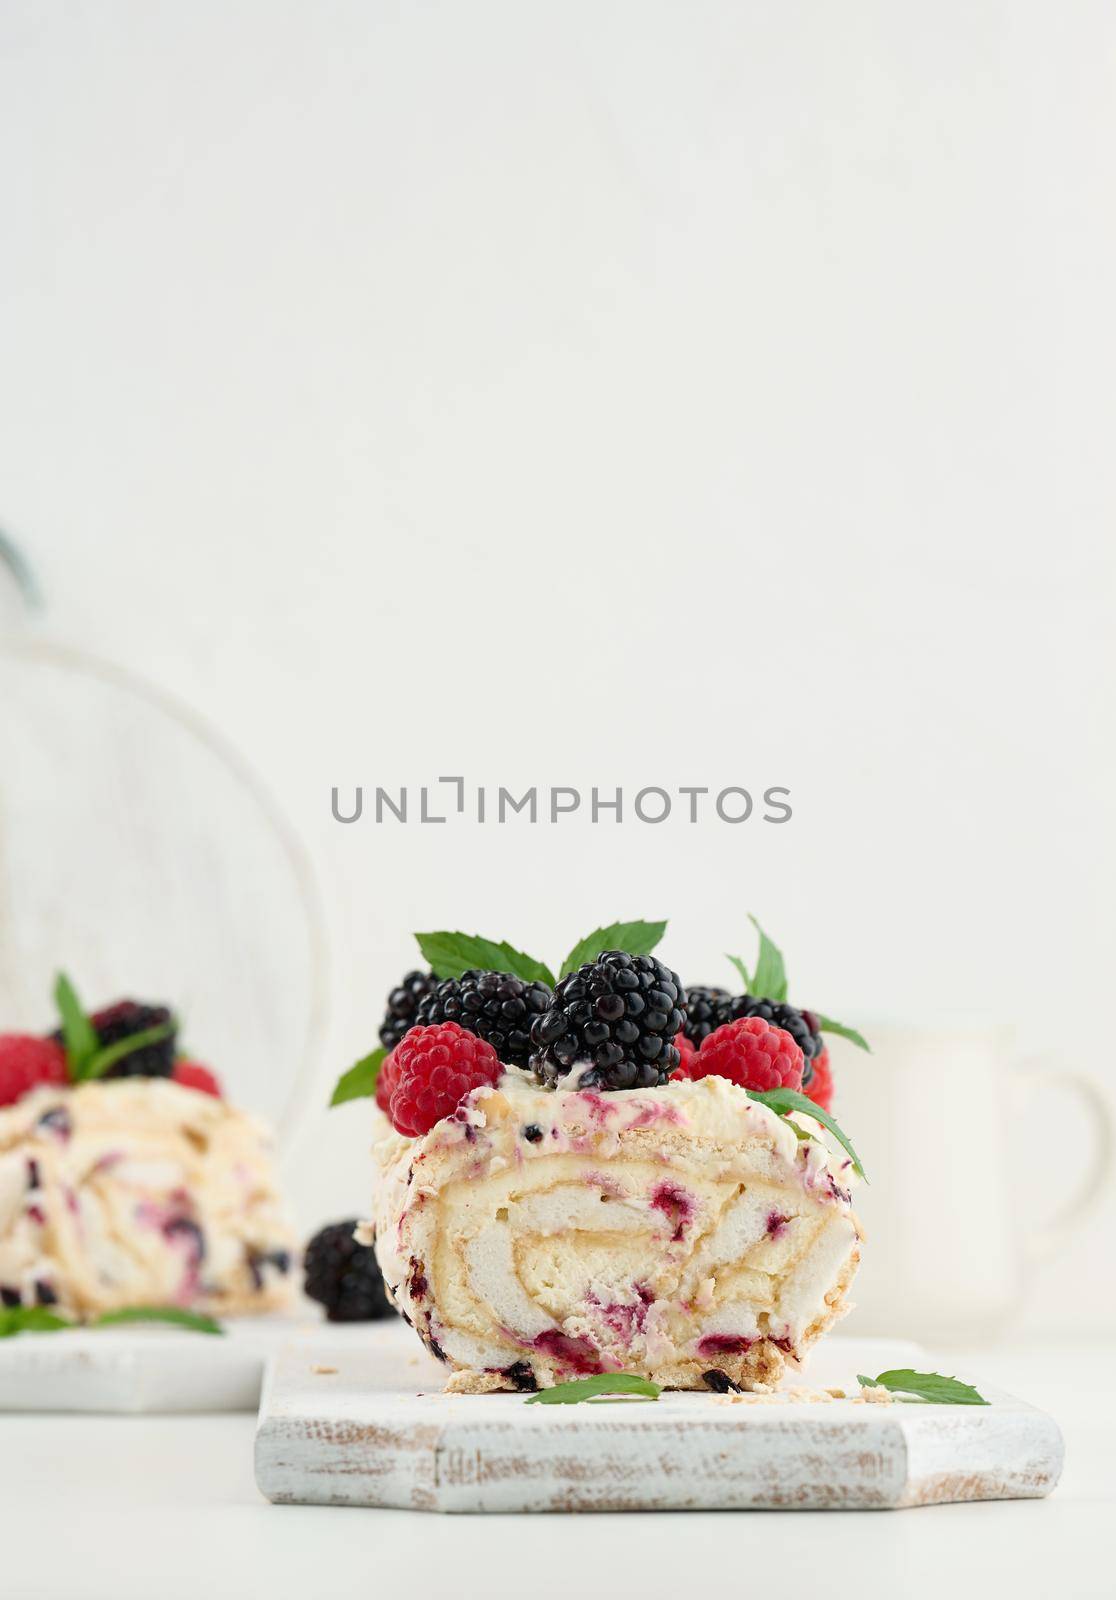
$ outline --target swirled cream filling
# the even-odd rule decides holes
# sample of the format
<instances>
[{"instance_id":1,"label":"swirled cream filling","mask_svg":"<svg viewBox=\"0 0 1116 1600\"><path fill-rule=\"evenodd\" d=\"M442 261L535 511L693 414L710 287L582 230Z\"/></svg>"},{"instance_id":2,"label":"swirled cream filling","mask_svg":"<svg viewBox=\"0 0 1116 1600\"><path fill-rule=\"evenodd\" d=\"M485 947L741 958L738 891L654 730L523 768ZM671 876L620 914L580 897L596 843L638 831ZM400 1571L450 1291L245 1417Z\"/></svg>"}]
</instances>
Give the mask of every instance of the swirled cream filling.
<instances>
[{"instance_id":1,"label":"swirled cream filling","mask_svg":"<svg viewBox=\"0 0 1116 1600\"><path fill-rule=\"evenodd\" d=\"M460 1371L523 1386L596 1371L641 1371L674 1386L698 1385L713 1367L744 1383L774 1376L839 1315L858 1255L859 1231L847 1189L848 1163L830 1156L817 1124L801 1119L802 1140L788 1122L717 1076L642 1092L543 1091L518 1072L469 1097L459 1112L416 1141L391 1134L376 1147L383 1174L376 1205L374 1237L389 1291L432 1349Z\"/></svg>"},{"instance_id":2,"label":"swirled cream filling","mask_svg":"<svg viewBox=\"0 0 1116 1600\"><path fill-rule=\"evenodd\" d=\"M135 1305L178 1305L226 1313L269 1308L289 1298L294 1243L277 1191L269 1132L262 1124L218 1099L167 1080L133 1078L37 1090L0 1112L0 1293L7 1304L50 1304L83 1315Z\"/></svg>"}]
</instances>

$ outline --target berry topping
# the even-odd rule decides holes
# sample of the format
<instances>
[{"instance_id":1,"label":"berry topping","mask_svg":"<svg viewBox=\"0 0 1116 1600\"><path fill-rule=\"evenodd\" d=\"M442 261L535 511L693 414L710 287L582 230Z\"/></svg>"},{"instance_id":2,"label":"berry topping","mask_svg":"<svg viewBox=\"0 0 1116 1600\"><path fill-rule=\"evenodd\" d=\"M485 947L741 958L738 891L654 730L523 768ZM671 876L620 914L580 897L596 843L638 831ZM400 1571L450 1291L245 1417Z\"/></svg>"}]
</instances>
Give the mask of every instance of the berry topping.
<instances>
[{"instance_id":1,"label":"berry topping","mask_svg":"<svg viewBox=\"0 0 1116 1600\"><path fill-rule=\"evenodd\" d=\"M164 1006L125 1000L91 1014L89 1020L96 1033L99 1048L105 1049L149 1029L166 1027L170 1030L165 1038L133 1051L111 1066L105 1074L106 1078L140 1077L168 1077L172 1075L175 1060L176 1036L171 1011ZM54 1034L54 1038L61 1043L61 1034Z\"/></svg>"},{"instance_id":2,"label":"berry topping","mask_svg":"<svg viewBox=\"0 0 1116 1600\"><path fill-rule=\"evenodd\" d=\"M802 1092L815 1102L820 1108L828 1112L832 1110L833 1092L833 1077L828 1048L823 1045L821 1053L812 1061L813 1073L808 1081L804 1075Z\"/></svg>"},{"instance_id":3,"label":"berry topping","mask_svg":"<svg viewBox=\"0 0 1116 1600\"><path fill-rule=\"evenodd\" d=\"M222 1098L222 1090L218 1079L206 1066L191 1060L181 1058L175 1062L172 1076L174 1081L181 1085L210 1095L217 1098Z\"/></svg>"},{"instance_id":4,"label":"berry topping","mask_svg":"<svg viewBox=\"0 0 1116 1600\"><path fill-rule=\"evenodd\" d=\"M390 1117L390 1100L398 1079L398 1072L393 1049L383 1061L376 1079L375 1094L376 1104L385 1115Z\"/></svg>"},{"instance_id":5,"label":"berry topping","mask_svg":"<svg viewBox=\"0 0 1116 1600\"><path fill-rule=\"evenodd\" d=\"M502 1073L502 1067L493 1045L451 1021L435 1025L421 1025L411 1029L393 1053L397 1077L390 1101L390 1118L398 1132L417 1137L427 1132L439 1121L453 1113L468 1093L483 1085L494 1085Z\"/></svg>"},{"instance_id":6,"label":"berry topping","mask_svg":"<svg viewBox=\"0 0 1116 1600\"><path fill-rule=\"evenodd\" d=\"M542 982L527 982L505 972L470 969L459 978L445 980L419 1003L416 1021L420 1024L429 1025L452 1021L489 1042L503 1063L525 1067L530 1053L530 1032L533 1022L549 1008L553 998L552 990Z\"/></svg>"},{"instance_id":7,"label":"berry topping","mask_svg":"<svg viewBox=\"0 0 1116 1600\"><path fill-rule=\"evenodd\" d=\"M783 1087L800 1090L804 1063L803 1052L788 1032L758 1017L749 1017L725 1024L706 1037L690 1065L689 1076L695 1079L717 1074L742 1088L764 1092Z\"/></svg>"},{"instance_id":8,"label":"berry topping","mask_svg":"<svg viewBox=\"0 0 1116 1600\"><path fill-rule=\"evenodd\" d=\"M11 1105L32 1089L45 1084L59 1085L68 1082L64 1050L54 1039L42 1039L31 1035L1 1034L0 1039L0 1106Z\"/></svg>"},{"instance_id":9,"label":"berry topping","mask_svg":"<svg viewBox=\"0 0 1116 1600\"><path fill-rule=\"evenodd\" d=\"M790 1034L802 1053L804 1058L803 1085L809 1085L813 1060L824 1049L816 1015L783 1002L746 994L730 998L724 1002L720 1015L720 1024L750 1017L757 1017Z\"/></svg>"},{"instance_id":10,"label":"berry topping","mask_svg":"<svg viewBox=\"0 0 1116 1600\"><path fill-rule=\"evenodd\" d=\"M308 1243L304 1258L306 1295L324 1305L329 1322L345 1322L376 1320L393 1314L373 1248L357 1242L353 1235L357 1222L352 1220L323 1227Z\"/></svg>"},{"instance_id":11,"label":"berry topping","mask_svg":"<svg viewBox=\"0 0 1116 1600\"><path fill-rule=\"evenodd\" d=\"M679 1063L679 1052L673 1041L683 1025L682 986L677 974L652 955L631 955L615 949L580 967L558 983L549 1009L533 1024L531 1066L540 1082L550 1087L578 1062L590 1063L580 1080L581 1086L615 1091L664 1085Z\"/></svg>"},{"instance_id":12,"label":"berry topping","mask_svg":"<svg viewBox=\"0 0 1116 1600\"><path fill-rule=\"evenodd\" d=\"M690 1066L697 1053L695 1046L684 1032L679 1032L674 1039L675 1048L679 1050L680 1064L671 1075L672 1080L681 1080L690 1077Z\"/></svg>"},{"instance_id":13,"label":"berry topping","mask_svg":"<svg viewBox=\"0 0 1116 1600\"><path fill-rule=\"evenodd\" d=\"M439 981L432 972L416 970L407 973L399 985L390 992L387 1001L387 1008L379 1032L380 1041L388 1051L392 1050L410 1028L419 1020L416 1014L420 1001L437 987Z\"/></svg>"},{"instance_id":14,"label":"berry topping","mask_svg":"<svg viewBox=\"0 0 1116 1600\"><path fill-rule=\"evenodd\" d=\"M695 986L685 989L683 1006L686 1016L683 1032L696 1049L706 1036L725 1021L729 1020L724 1008L730 998L726 991L718 987Z\"/></svg>"}]
</instances>

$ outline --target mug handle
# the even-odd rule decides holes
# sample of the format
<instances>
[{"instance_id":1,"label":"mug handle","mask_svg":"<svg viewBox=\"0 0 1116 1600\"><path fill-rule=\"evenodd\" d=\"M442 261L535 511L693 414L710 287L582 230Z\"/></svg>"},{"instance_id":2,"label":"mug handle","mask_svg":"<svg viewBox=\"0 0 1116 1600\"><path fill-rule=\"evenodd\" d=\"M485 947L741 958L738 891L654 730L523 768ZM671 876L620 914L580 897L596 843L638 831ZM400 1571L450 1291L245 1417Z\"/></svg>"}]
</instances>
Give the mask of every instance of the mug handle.
<instances>
[{"instance_id":1,"label":"mug handle","mask_svg":"<svg viewBox=\"0 0 1116 1600\"><path fill-rule=\"evenodd\" d=\"M1054 1255L1080 1211L1089 1206L1103 1193L1111 1177L1116 1134L1112 1105L1101 1086L1089 1075L1039 1060L1018 1063L1017 1071L1032 1087L1070 1091L1091 1112L1096 1130L1092 1157L1075 1192L1045 1222L1037 1223L1023 1241L1024 1259L1030 1267L1038 1266Z\"/></svg>"}]
</instances>

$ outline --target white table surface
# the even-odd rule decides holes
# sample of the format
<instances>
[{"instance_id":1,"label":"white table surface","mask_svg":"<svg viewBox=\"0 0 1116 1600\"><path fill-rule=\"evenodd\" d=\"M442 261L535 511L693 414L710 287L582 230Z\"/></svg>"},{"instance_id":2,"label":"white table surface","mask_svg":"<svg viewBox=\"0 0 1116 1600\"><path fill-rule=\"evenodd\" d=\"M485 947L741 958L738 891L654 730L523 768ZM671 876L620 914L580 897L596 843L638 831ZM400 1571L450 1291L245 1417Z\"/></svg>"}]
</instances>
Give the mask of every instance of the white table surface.
<instances>
[{"instance_id":1,"label":"white table surface","mask_svg":"<svg viewBox=\"0 0 1116 1600\"><path fill-rule=\"evenodd\" d=\"M672 1600L701 1584L719 1593L802 1592L820 1576L865 1600L875 1597L966 1596L992 1583L998 1595L1111 1598L1116 1589L1113 1531L1116 1512L1116 1383L1108 1350L1091 1345L955 1351L942 1360L946 1370L992 1381L1051 1411L1063 1427L1068 1454L1062 1484L1049 1500L954 1506L882 1513L748 1513L464 1518L398 1512L269 1506L256 1492L252 1469L253 1418L238 1415L137 1418L10 1415L0 1418L0 1565L3 1593L15 1600L179 1600L217 1600L224 1596L375 1598L405 1591L427 1600L483 1594L495 1600L580 1595Z\"/></svg>"}]
</instances>

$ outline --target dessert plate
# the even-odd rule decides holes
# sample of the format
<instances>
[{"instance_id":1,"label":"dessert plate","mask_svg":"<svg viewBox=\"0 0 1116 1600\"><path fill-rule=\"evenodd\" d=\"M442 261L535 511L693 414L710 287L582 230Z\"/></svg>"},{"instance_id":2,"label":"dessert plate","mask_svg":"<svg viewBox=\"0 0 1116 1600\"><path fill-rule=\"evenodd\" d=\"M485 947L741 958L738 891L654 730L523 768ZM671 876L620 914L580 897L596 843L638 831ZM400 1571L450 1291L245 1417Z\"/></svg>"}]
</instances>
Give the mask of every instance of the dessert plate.
<instances>
[{"instance_id":1,"label":"dessert plate","mask_svg":"<svg viewBox=\"0 0 1116 1600\"><path fill-rule=\"evenodd\" d=\"M349 1356L369 1342L368 1325L341 1327L323 1324L316 1309L300 1314L231 1319L222 1338L153 1325L23 1334L0 1341L0 1412L162 1413L256 1411L266 1362L283 1347L299 1352L305 1366L328 1359L315 1353L322 1344L334 1355L339 1347Z\"/></svg>"},{"instance_id":2,"label":"dessert plate","mask_svg":"<svg viewBox=\"0 0 1116 1600\"><path fill-rule=\"evenodd\" d=\"M1062 1463L1062 1437L1052 1417L984 1385L988 1407L837 1402L756 1404L703 1393L666 1393L654 1404L527 1405L519 1394L453 1395L443 1394L444 1371L400 1324L366 1329L358 1342L287 1346L268 1367L256 1439L256 1481L262 1493L275 1503L354 1505L452 1512L714 1509L887 1509L957 1501L1041 1497L1056 1486ZM801 1382L856 1391L856 1373L935 1364L916 1346L895 1341L829 1338L815 1350Z\"/></svg>"}]
</instances>

